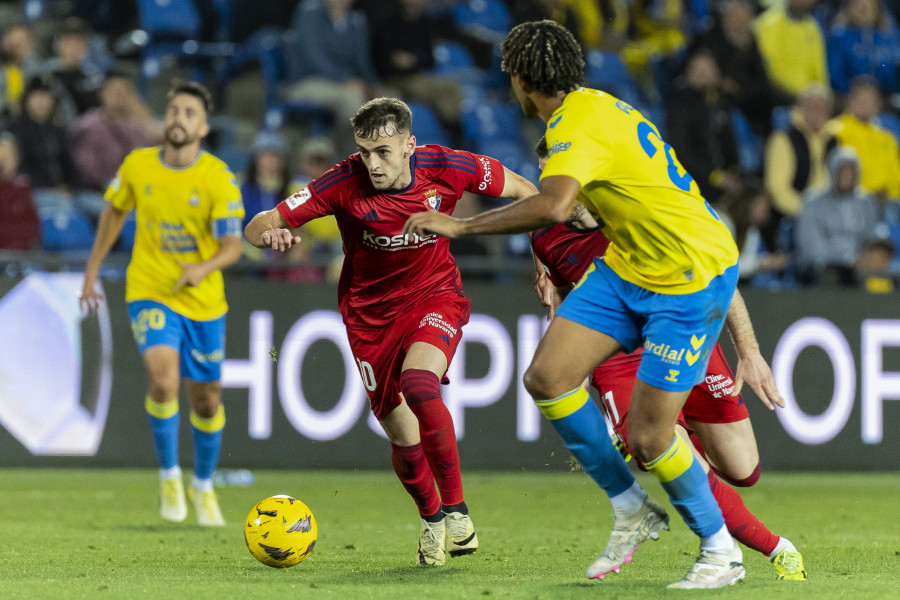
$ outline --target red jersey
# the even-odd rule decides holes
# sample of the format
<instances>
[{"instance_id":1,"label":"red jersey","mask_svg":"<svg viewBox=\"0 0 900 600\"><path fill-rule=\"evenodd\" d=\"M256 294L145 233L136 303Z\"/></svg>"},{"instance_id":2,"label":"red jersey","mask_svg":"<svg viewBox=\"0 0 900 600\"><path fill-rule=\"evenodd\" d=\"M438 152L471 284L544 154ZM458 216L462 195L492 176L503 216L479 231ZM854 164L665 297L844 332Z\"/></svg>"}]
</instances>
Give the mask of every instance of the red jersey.
<instances>
[{"instance_id":1,"label":"red jersey","mask_svg":"<svg viewBox=\"0 0 900 600\"><path fill-rule=\"evenodd\" d=\"M560 224L535 231L531 237L531 243L536 257L548 268L550 281L557 287L568 287L578 282L595 257L604 255L609 242L599 227L589 229L579 229L567 224Z\"/></svg>"},{"instance_id":2,"label":"red jersey","mask_svg":"<svg viewBox=\"0 0 900 600\"><path fill-rule=\"evenodd\" d=\"M410 215L423 210L435 210L451 215L464 190L495 197L501 194L505 184L503 166L496 159L434 145L418 146L410 159L411 183L403 189L380 191L374 188L366 168L358 153L351 156L278 205L277 209L290 227L298 227L313 219L327 215L334 215L341 233L345 258L339 283L338 298L343 320L348 327L379 328L389 324L400 314L437 294L463 295L460 274L449 250L449 239L432 235L402 234L402 228Z\"/></svg>"},{"instance_id":3,"label":"red jersey","mask_svg":"<svg viewBox=\"0 0 900 600\"><path fill-rule=\"evenodd\" d=\"M531 237L531 243L535 256L548 270L548 275L552 283L558 287L572 287L578 282L596 258L604 254L609 244L609 240L598 227L590 229L579 229L567 224L558 224L551 227L535 231ZM639 362L643 348L640 347L630 354L618 353L602 364L598 369L605 369L626 363Z\"/></svg>"}]
</instances>

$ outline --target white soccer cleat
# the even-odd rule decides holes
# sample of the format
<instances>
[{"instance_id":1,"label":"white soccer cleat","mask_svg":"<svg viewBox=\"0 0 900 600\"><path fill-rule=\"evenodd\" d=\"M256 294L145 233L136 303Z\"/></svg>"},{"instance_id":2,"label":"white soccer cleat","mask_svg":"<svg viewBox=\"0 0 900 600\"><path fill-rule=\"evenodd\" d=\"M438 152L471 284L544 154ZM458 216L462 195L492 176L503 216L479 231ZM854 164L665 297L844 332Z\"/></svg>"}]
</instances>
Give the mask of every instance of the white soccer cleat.
<instances>
[{"instance_id":1,"label":"white soccer cleat","mask_svg":"<svg viewBox=\"0 0 900 600\"><path fill-rule=\"evenodd\" d=\"M587 569L587 577L591 579L603 579L605 575L611 572L618 573L622 565L631 562L633 553L648 539L655 540L659 538L659 531L669 531L669 517L665 510L647 495L638 513L631 515L615 517L613 529L606 548Z\"/></svg>"},{"instance_id":2,"label":"white soccer cleat","mask_svg":"<svg viewBox=\"0 0 900 600\"><path fill-rule=\"evenodd\" d=\"M187 506L185 498L185 493L181 477L160 480L160 516L164 519L171 522L181 522L185 520L187 515Z\"/></svg>"},{"instance_id":3,"label":"white soccer cleat","mask_svg":"<svg viewBox=\"0 0 900 600\"><path fill-rule=\"evenodd\" d=\"M224 526L225 522L224 518L219 507L217 497L214 491L198 491L193 488L189 488L189 495L197 515L198 524L202 526Z\"/></svg>"},{"instance_id":4,"label":"white soccer cleat","mask_svg":"<svg viewBox=\"0 0 900 600\"><path fill-rule=\"evenodd\" d=\"M467 514L463 514L459 512L451 512L446 514L445 519L448 541L448 550L451 557L455 557L474 553L478 547L478 541L471 518Z\"/></svg>"},{"instance_id":5,"label":"white soccer cleat","mask_svg":"<svg viewBox=\"0 0 900 600\"><path fill-rule=\"evenodd\" d=\"M744 578L745 572L742 562L742 551L735 541L731 550L721 553L701 550L698 558L692 567L681 581L668 585L667 589L714 589L733 585Z\"/></svg>"},{"instance_id":6,"label":"white soccer cleat","mask_svg":"<svg viewBox=\"0 0 900 600\"><path fill-rule=\"evenodd\" d=\"M417 554L417 564L424 566L440 566L445 564L446 560L445 544L447 537L447 531L444 520L435 523L431 523L423 519L421 532Z\"/></svg>"}]
</instances>

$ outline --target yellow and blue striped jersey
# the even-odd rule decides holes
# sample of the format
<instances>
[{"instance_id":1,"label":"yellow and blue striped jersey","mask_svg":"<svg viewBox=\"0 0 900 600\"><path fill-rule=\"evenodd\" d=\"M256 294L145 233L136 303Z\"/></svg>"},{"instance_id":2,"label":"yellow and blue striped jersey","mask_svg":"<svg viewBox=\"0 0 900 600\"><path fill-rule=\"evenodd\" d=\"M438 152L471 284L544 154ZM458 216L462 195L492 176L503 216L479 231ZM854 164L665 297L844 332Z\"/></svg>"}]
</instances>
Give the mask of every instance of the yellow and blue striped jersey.
<instances>
[{"instance_id":1,"label":"yellow and blue striped jersey","mask_svg":"<svg viewBox=\"0 0 900 600\"><path fill-rule=\"evenodd\" d=\"M222 274L219 270L209 275L197 287L185 286L174 294L170 293L184 270L175 262L201 262L213 256L219 249L218 237L227 236L241 236L241 224L244 212L240 191L225 163L209 153L201 152L196 161L187 167L175 168L162 163L160 147L134 150L127 156L104 196L117 209L124 211L136 208L136 235L131 261L127 270L126 301L153 300L192 320L208 320L218 318L227 311Z\"/></svg>"},{"instance_id":2,"label":"yellow and blue striped jersey","mask_svg":"<svg viewBox=\"0 0 900 600\"><path fill-rule=\"evenodd\" d=\"M580 181L581 189L578 198L598 220L611 243L606 253L606 262L614 272L627 281L654 292L668 294L688 294L704 289L709 281L737 263L738 251L730 233L701 195L698 186L677 160L673 149L663 141L656 127L630 105L601 91L581 88L566 95L562 105L547 122L546 138L549 156L541 177L568 176Z\"/></svg>"}]
</instances>

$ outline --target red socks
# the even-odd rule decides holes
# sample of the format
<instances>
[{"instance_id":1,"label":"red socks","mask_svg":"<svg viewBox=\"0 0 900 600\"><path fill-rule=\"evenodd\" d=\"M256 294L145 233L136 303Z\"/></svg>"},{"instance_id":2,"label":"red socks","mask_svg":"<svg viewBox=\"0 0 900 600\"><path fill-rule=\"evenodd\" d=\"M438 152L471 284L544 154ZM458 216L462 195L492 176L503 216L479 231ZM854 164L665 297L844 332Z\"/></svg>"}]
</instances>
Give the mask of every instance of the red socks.
<instances>
[{"instance_id":1,"label":"red socks","mask_svg":"<svg viewBox=\"0 0 900 600\"><path fill-rule=\"evenodd\" d=\"M747 509L740 495L733 489L727 485L719 482L714 471L710 470L708 477L709 484L713 494L722 512L727 528L734 538L746 546L768 556L778 544L779 536L771 533L761 521Z\"/></svg>"},{"instance_id":2,"label":"red socks","mask_svg":"<svg viewBox=\"0 0 900 600\"><path fill-rule=\"evenodd\" d=\"M456 437L453 422L450 414L443 402L440 391L440 379L429 370L407 369L400 374L400 388L408 405L419 421L421 445L440 493L440 500L445 505L455 505L464 501Z\"/></svg>"},{"instance_id":3,"label":"red socks","mask_svg":"<svg viewBox=\"0 0 900 600\"><path fill-rule=\"evenodd\" d=\"M434 478L426 460L421 443L413 446L399 446L392 444L392 464L399 479L418 507L419 512L423 517L433 515L438 512L441 503L434 486Z\"/></svg>"}]
</instances>

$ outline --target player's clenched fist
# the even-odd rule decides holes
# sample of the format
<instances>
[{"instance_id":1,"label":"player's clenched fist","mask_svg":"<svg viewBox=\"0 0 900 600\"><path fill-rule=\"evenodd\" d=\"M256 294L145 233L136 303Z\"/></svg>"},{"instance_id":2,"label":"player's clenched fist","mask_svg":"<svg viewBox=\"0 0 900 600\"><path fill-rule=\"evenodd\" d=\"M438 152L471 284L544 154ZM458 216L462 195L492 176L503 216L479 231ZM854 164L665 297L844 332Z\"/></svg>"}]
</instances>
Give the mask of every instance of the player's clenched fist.
<instances>
[{"instance_id":1,"label":"player's clenched fist","mask_svg":"<svg viewBox=\"0 0 900 600\"><path fill-rule=\"evenodd\" d=\"M435 234L443 237L454 238L458 237L462 232L463 227L459 220L446 214L433 211L424 211L413 214L409 217L404 226L403 234L414 233L422 236L431 234Z\"/></svg>"},{"instance_id":2,"label":"player's clenched fist","mask_svg":"<svg viewBox=\"0 0 900 600\"><path fill-rule=\"evenodd\" d=\"M295 235L288 229L278 228L280 229L271 229L263 232L261 238L264 246L283 252L295 245L301 242L300 236Z\"/></svg>"}]
</instances>

